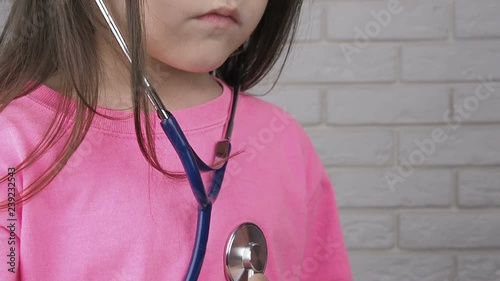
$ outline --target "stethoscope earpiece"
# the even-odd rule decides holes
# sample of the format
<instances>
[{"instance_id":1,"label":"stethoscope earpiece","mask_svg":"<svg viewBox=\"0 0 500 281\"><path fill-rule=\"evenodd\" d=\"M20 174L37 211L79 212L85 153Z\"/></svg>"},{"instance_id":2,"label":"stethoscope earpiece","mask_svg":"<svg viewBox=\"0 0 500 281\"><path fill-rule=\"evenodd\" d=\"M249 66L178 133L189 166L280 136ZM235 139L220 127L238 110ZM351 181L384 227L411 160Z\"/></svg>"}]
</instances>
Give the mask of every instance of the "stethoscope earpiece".
<instances>
[{"instance_id":1,"label":"stethoscope earpiece","mask_svg":"<svg viewBox=\"0 0 500 281\"><path fill-rule=\"evenodd\" d=\"M248 281L255 273L263 273L266 267L268 254L267 247L267 243L264 235L261 229L256 225L252 223L244 223L237 228L232 234L227 244L226 251L226 264L225 271L227 279L231 281Z\"/></svg>"}]
</instances>

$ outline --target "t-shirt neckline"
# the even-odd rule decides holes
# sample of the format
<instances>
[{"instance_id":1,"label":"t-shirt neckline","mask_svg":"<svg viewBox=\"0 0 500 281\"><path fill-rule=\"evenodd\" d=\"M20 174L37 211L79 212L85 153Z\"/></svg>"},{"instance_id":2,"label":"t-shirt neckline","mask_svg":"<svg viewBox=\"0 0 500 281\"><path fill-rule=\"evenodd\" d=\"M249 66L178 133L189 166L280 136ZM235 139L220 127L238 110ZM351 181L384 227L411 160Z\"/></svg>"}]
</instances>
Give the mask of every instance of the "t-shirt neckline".
<instances>
[{"instance_id":1,"label":"t-shirt neckline","mask_svg":"<svg viewBox=\"0 0 500 281\"><path fill-rule=\"evenodd\" d=\"M232 88L219 78L213 77L222 87L222 93L217 97L205 103L191 107L178 110L171 111L184 132L195 131L200 130L225 123L228 119L232 94ZM98 106L95 110L102 115L95 115L91 128L95 128L116 133L131 134L135 134L135 128L133 118L133 112L129 110L116 110ZM55 112L57 107L58 100L62 98L62 94L42 83L38 88L28 95L28 97L45 107ZM149 115L154 130L154 134L164 134L161 128L159 120L155 112L150 112Z\"/></svg>"}]
</instances>

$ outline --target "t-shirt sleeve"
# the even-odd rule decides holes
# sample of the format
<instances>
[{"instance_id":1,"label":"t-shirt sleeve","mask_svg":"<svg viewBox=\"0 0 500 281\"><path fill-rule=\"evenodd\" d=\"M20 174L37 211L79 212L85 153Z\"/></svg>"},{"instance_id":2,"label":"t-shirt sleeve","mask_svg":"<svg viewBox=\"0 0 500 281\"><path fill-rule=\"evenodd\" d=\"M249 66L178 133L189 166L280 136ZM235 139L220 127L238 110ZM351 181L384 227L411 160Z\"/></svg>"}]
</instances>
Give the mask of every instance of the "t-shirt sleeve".
<instances>
[{"instance_id":1,"label":"t-shirt sleeve","mask_svg":"<svg viewBox=\"0 0 500 281\"><path fill-rule=\"evenodd\" d=\"M348 254L345 246L334 189L334 187L322 162L305 130L301 130L300 138L302 139L302 146L304 150L304 156L306 167L308 191L311 194L308 200L306 211L307 211L305 252L302 261L300 274L295 274L301 277L297 280L306 281L352 281L352 276Z\"/></svg>"},{"instance_id":2,"label":"t-shirt sleeve","mask_svg":"<svg viewBox=\"0 0 500 281\"><path fill-rule=\"evenodd\" d=\"M302 275L300 280L315 281L319 280L326 281L352 281L351 269L341 229L339 216L333 187L325 170L319 184L308 204L307 210L308 214L306 249L302 265Z\"/></svg>"}]
</instances>

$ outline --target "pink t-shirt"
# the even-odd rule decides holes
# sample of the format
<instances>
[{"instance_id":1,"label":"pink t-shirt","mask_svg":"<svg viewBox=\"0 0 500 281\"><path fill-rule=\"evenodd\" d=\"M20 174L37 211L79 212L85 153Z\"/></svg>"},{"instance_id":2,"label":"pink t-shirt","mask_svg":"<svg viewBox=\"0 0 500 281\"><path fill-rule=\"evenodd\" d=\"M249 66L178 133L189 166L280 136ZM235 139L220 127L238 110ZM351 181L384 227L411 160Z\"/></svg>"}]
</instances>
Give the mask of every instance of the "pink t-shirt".
<instances>
[{"instance_id":1,"label":"pink t-shirt","mask_svg":"<svg viewBox=\"0 0 500 281\"><path fill-rule=\"evenodd\" d=\"M196 225L197 205L187 181L169 179L150 167L140 152L135 135L132 113L99 108L99 112L121 120L113 120L96 115L87 137L55 180L33 199L23 206L15 206L15 212L0 210L0 280L49 281L139 281L182 280L191 256ZM234 153L241 150L245 152L230 160L221 193L214 205L207 253L199 280L224 281L225 249L228 238L236 227L245 222L257 223L266 235L269 257L266 274L271 280L352 281L351 272L341 230L333 189L323 166L306 134L297 121L279 108L257 98L243 93L238 104L232 141ZM21 162L37 143L49 125L60 93L43 85L29 95L15 100L0 115L0 178ZM223 86L223 94L205 104L173 112L194 149L205 162L213 163L214 145L221 139L229 111L232 89L218 79ZM38 178L55 156L54 150L28 170L13 173L10 182L17 194ZM158 121L153 122L160 161L170 171L184 171ZM8 199L8 181L0 183L0 200ZM204 174L205 185L209 182L211 174Z\"/></svg>"}]
</instances>

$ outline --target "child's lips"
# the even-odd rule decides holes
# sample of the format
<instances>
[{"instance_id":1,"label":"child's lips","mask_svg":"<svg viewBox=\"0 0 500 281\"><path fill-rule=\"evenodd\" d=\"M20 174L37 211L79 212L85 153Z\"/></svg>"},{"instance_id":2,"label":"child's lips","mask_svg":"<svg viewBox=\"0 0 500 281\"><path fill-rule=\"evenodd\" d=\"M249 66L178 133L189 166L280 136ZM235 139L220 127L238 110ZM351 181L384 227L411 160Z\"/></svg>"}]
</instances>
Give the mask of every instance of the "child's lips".
<instances>
[{"instance_id":1,"label":"child's lips","mask_svg":"<svg viewBox=\"0 0 500 281\"><path fill-rule=\"evenodd\" d=\"M238 10L232 7L228 7L224 6L212 10L198 17L198 19L202 19L209 20L214 22L218 22L227 21L229 24L229 20L230 20L235 24L239 24L240 21L239 16Z\"/></svg>"}]
</instances>

